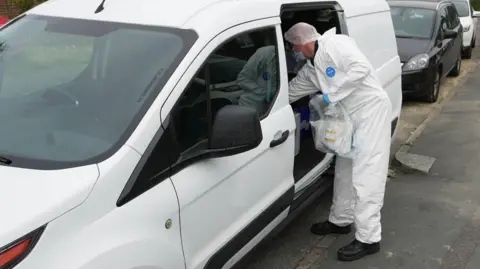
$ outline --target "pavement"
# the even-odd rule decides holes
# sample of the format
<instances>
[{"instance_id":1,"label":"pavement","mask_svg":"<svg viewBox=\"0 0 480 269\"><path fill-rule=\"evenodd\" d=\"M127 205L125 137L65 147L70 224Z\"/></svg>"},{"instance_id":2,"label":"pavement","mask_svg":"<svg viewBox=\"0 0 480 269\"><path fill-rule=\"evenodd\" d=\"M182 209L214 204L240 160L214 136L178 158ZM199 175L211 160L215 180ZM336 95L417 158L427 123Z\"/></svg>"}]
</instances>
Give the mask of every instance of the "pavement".
<instances>
[{"instance_id":1,"label":"pavement","mask_svg":"<svg viewBox=\"0 0 480 269\"><path fill-rule=\"evenodd\" d=\"M433 104L424 103L416 101L410 98L404 98L401 113L395 136L392 141L391 154L393 155L412 135L416 131L418 127L422 125L427 118L437 107L441 106L452 97L466 80L475 70L480 59L480 53L476 50L471 60L463 59L462 64L462 70L459 76L455 78L442 78L439 96L437 103ZM480 36L477 40L480 41Z\"/></svg>"},{"instance_id":2,"label":"pavement","mask_svg":"<svg viewBox=\"0 0 480 269\"><path fill-rule=\"evenodd\" d=\"M476 68L480 60L480 52L475 51L472 60L464 60L462 74L457 78L448 78L443 81L440 100L435 104L424 104L412 101L405 102L398 130L392 145L392 154L400 149L408 140L413 143L409 148L410 153L434 158L435 162L427 174L424 173L398 170L396 176L388 181L384 207L382 211L383 236L381 252L358 261L349 263L342 263L336 260L337 249L353 240L353 234L346 236L330 236L322 237L313 235L309 232L310 224L327 219L331 198L331 190L326 192L280 234L257 248L239 268L246 269L390 269L476 269L480 268L480 214L480 183L475 175L480 175L480 76L475 77ZM436 111L435 117L430 116Z\"/></svg>"}]
</instances>

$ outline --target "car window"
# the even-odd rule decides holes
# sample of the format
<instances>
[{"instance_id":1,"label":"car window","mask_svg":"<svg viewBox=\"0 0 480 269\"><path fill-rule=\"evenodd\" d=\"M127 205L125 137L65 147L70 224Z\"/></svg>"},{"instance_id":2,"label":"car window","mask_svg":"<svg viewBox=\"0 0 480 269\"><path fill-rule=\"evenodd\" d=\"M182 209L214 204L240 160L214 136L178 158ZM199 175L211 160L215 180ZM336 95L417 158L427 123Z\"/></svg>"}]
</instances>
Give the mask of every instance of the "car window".
<instances>
[{"instance_id":1,"label":"car window","mask_svg":"<svg viewBox=\"0 0 480 269\"><path fill-rule=\"evenodd\" d=\"M453 29L457 27L460 23L457 11L453 5L448 5L447 8L448 17L450 29Z\"/></svg>"},{"instance_id":2,"label":"car window","mask_svg":"<svg viewBox=\"0 0 480 269\"><path fill-rule=\"evenodd\" d=\"M391 14L396 36L400 38L430 38L434 27L435 19L435 11L426 9L406 7L391 7Z\"/></svg>"},{"instance_id":3,"label":"car window","mask_svg":"<svg viewBox=\"0 0 480 269\"><path fill-rule=\"evenodd\" d=\"M453 4L454 4L458 14L458 16L463 17L468 17L470 14L469 10L469 6L467 2L465 1L454 1Z\"/></svg>"},{"instance_id":4,"label":"car window","mask_svg":"<svg viewBox=\"0 0 480 269\"><path fill-rule=\"evenodd\" d=\"M270 108L273 106L279 86L278 59L278 52L275 28L273 27L242 34L234 37L222 45L211 54L195 76L170 114L170 120L160 140L142 172L139 182L147 181L167 168L176 164L181 164L182 160L196 152L207 149L211 133L211 128L217 112L226 105L236 105L252 107L256 110L260 118L266 117Z\"/></svg>"},{"instance_id":5,"label":"car window","mask_svg":"<svg viewBox=\"0 0 480 269\"><path fill-rule=\"evenodd\" d=\"M445 34L443 29L439 28L437 34L437 38L436 36L437 45L440 42L444 42L442 41L446 38L444 38L444 34Z\"/></svg>"},{"instance_id":6,"label":"car window","mask_svg":"<svg viewBox=\"0 0 480 269\"><path fill-rule=\"evenodd\" d=\"M440 21L440 26L442 30L445 30L451 27L450 24L448 16L446 7L444 6L439 9Z\"/></svg>"}]
</instances>

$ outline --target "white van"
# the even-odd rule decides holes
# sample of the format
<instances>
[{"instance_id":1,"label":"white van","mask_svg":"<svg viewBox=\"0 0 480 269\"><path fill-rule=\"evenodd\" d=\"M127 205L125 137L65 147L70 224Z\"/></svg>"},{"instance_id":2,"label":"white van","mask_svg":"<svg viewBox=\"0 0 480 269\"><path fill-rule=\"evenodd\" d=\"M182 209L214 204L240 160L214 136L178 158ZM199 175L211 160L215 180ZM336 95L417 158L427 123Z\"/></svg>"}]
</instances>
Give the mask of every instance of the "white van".
<instances>
[{"instance_id":1,"label":"white van","mask_svg":"<svg viewBox=\"0 0 480 269\"><path fill-rule=\"evenodd\" d=\"M320 32L336 27L337 32L351 35L375 67L393 105L392 124L396 126L402 104L401 71L389 6L384 0L341 0L337 2L313 0L176 0L106 0L104 6L99 6L102 0L50 0L13 20L0 30L0 126L0 268L31 269L130 269L134 268L179 269L209 269L230 268L271 232L278 230L331 184L322 174L331 166L333 157L316 151L308 131L296 135L295 112L300 121L298 129L308 129L307 97L294 104L288 102L288 88L290 51L284 48L283 33L295 23L302 21L315 25ZM262 78L272 92L271 97L265 99L265 106L257 110L237 105L244 93L238 81L251 57L258 49L273 49L276 55ZM296 137L300 145L296 154Z\"/></svg>"}]
</instances>

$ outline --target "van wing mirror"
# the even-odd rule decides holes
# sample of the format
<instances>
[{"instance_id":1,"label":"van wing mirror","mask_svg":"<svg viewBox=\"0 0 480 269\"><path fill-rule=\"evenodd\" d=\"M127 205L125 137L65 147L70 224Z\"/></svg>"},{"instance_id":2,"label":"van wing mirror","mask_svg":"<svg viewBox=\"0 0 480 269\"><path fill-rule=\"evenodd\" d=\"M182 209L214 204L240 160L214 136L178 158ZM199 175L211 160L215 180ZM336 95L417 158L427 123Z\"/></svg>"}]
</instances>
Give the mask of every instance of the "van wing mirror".
<instances>
[{"instance_id":1,"label":"van wing mirror","mask_svg":"<svg viewBox=\"0 0 480 269\"><path fill-rule=\"evenodd\" d=\"M201 160L212 158L231 156L245 152L255 148L262 142L263 137L259 118L255 109L251 108L234 105L227 105L218 111L212 127L212 135L210 139L204 139L182 153L178 160L171 168L177 170Z\"/></svg>"},{"instance_id":2,"label":"van wing mirror","mask_svg":"<svg viewBox=\"0 0 480 269\"><path fill-rule=\"evenodd\" d=\"M235 105L227 105L218 111L212 127L212 137L211 137L208 149L210 157L221 157L234 155L248 151L257 147L262 142L263 138L260 120L256 110L252 108Z\"/></svg>"},{"instance_id":3,"label":"van wing mirror","mask_svg":"<svg viewBox=\"0 0 480 269\"><path fill-rule=\"evenodd\" d=\"M473 18L477 18L480 17L480 12L478 11L473 11L472 16Z\"/></svg>"}]
</instances>

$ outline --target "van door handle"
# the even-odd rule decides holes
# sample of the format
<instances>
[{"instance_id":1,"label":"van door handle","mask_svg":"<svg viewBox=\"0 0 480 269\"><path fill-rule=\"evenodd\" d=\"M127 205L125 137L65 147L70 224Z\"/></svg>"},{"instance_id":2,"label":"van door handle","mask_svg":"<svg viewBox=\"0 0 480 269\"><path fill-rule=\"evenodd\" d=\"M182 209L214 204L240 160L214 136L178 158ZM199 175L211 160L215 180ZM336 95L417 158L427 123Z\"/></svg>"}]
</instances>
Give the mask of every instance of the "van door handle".
<instances>
[{"instance_id":1,"label":"van door handle","mask_svg":"<svg viewBox=\"0 0 480 269\"><path fill-rule=\"evenodd\" d=\"M271 149L272 148L280 145L286 141L289 135L289 130L287 130L282 133L280 138L272 140L270 144Z\"/></svg>"}]
</instances>

